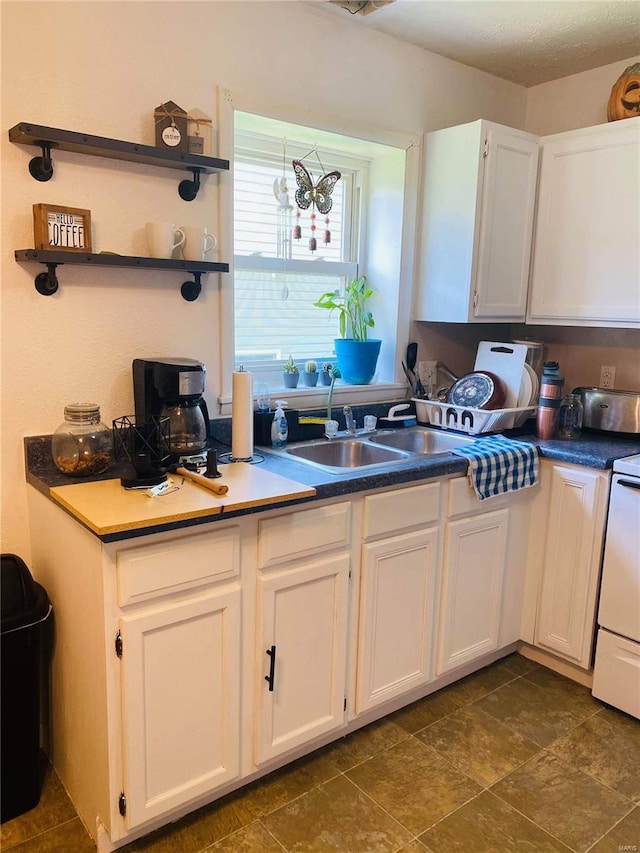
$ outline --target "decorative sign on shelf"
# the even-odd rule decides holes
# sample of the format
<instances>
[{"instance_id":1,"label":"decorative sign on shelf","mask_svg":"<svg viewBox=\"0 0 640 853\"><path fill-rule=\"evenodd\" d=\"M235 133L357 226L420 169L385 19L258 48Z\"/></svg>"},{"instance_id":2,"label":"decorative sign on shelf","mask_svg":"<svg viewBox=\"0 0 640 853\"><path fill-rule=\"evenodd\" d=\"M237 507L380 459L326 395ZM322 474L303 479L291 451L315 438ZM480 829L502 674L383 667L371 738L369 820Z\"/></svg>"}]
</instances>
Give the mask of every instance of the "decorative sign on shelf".
<instances>
[{"instance_id":1,"label":"decorative sign on shelf","mask_svg":"<svg viewBox=\"0 0 640 853\"><path fill-rule=\"evenodd\" d=\"M183 151L188 151L187 112L172 101L168 101L155 108L154 114L155 120L155 143L157 147Z\"/></svg>"},{"instance_id":2,"label":"decorative sign on shelf","mask_svg":"<svg viewBox=\"0 0 640 853\"><path fill-rule=\"evenodd\" d=\"M91 253L91 214L89 210L41 203L33 205L34 227L34 248L42 250L60 250L72 252L86 252Z\"/></svg>"},{"instance_id":3,"label":"decorative sign on shelf","mask_svg":"<svg viewBox=\"0 0 640 853\"><path fill-rule=\"evenodd\" d=\"M188 112L187 118L188 126L188 149L189 153L211 156L212 142L212 119L199 109L195 108Z\"/></svg>"}]
</instances>

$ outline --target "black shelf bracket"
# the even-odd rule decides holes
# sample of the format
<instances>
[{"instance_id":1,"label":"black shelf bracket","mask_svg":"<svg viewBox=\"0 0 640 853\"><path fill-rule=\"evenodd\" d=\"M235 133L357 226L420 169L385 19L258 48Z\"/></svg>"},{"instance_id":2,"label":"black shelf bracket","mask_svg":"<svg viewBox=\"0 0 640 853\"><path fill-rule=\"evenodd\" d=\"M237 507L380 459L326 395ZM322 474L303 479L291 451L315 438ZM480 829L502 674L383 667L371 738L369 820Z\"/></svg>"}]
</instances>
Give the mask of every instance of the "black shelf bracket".
<instances>
[{"instance_id":1,"label":"black shelf bracket","mask_svg":"<svg viewBox=\"0 0 640 853\"><path fill-rule=\"evenodd\" d=\"M195 168L192 169L193 181L185 180L181 181L178 188L179 196L186 201L193 201L196 197L200 189L200 169Z\"/></svg>"},{"instance_id":2,"label":"black shelf bracket","mask_svg":"<svg viewBox=\"0 0 640 853\"><path fill-rule=\"evenodd\" d=\"M50 296L57 292L59 286L59 282L56 275L57 263L47 263L47 272L40 273L36 276L34 281L35 287L38 293L44 296Z\"/></svg>"},{"instance_id":3,"label":"black shelf bracket","mask_svg":"<svg viewBox=\"0 0 640 853\"><path fill-rule=\"evenodd\" d=\"M193 302L198 298L202 290L201 278L202 272L192 272L194 279L193 281L187 280L181 286L181 295L186 301Z\"/></svg>"},{"instance_id":4,"label":"black shelf bracket","mask_svg":"<svg viewBox=\"0 0 640 853\"><path fill-rule=\"evenodd\" d=\"M29 163L29 171L33 178L40 182L48 182L53 176L53 164L51 156L51 147L49 143L45 142L41 142L42 157L33 157Z\"/></svg>"}]
</instances>

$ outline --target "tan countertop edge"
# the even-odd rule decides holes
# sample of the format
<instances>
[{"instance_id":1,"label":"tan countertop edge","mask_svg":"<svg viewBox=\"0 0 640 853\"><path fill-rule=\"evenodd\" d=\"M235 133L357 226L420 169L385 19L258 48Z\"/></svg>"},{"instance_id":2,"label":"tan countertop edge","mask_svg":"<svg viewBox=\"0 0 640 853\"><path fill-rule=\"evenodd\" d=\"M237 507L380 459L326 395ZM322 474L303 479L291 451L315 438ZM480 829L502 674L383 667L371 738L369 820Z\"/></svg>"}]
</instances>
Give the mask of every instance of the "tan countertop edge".
<instances>
[{"instance_id":1,"label":"tan countertop edge","mask_svg":"<svg viewBox=\"0 0 640 853\"><path fill-rule=\"evenodd\" d=\"M247 463L233 463L225 466L222 482L229 486L229 493L221 498L186 479L183 483L178 475L173 475L173 479L180 484L179 490L171 494L150 498L142 491L127 491L122 488L119 479L104 480L53 487L49 491L50 497L90 530L100 536L108 534L209 517L213 519L225 513L305 499L315 496L315 489Z\"/></svg>"}]
</instances>

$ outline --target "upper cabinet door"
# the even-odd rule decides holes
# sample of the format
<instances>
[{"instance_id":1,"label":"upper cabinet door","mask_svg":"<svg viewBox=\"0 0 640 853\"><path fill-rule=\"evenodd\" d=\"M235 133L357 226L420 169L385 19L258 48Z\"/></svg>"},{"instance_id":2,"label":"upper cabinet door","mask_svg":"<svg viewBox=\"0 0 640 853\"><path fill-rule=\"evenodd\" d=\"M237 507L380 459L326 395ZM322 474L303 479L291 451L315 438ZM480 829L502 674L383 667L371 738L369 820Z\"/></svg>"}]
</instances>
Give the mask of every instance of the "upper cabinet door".
<instances>
[{"instance_id":1,"label":"upper cabinet door","mask_svg":"<svg viewBox=\"0 0 640 853\"><path fill-rule=\"evenodd\" d=\"M640 117L547 137L541 140L542 152L529 313L528 321L535 323L636 327L640 324L640 251L637 244L640 231Z\"/></svg>"},{"instance_id":2,"label":"upper cabinet door","mask_svg":"<svg viewBox=\"0 0 640 853\"><path fill-rule=\"evenodd\" d=\"M420 264L415 319L449 322L519 321L525 318L537 176L538 145L536 136L485 121L476 122L431 133L426 138Z\"/></svg>"},{"instance_id":3,"label":"upper cabinet door","mask_svg":"<svg viewBox=\"0 0 640 853\"><path fill-rule=\"evenodd\" d=\"M499 126L486 124L483 150L484 168L476 279L474 319L508 319L525 318L526 311L536 193L539 149L537 139L528 135L522 135Z\"/></svg>"}]
</instances>

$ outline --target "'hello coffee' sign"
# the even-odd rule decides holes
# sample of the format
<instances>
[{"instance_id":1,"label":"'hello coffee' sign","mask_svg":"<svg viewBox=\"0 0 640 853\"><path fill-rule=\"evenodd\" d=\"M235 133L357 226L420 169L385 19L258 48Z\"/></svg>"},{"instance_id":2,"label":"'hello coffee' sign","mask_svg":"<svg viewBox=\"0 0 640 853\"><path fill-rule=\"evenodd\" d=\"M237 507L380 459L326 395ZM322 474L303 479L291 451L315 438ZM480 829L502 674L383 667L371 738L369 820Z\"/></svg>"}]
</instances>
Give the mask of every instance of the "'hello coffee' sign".
<instances>
[{"instance_id":1,"label":"'hello coffee' sign","mask_svg":"<svg viewBox=\"0 0 640 853\"><path fill-rule=\"evenodd\" d=\"M89 210L46 204L34 204L33 208L34 222L34 240L36 249L45 250L57 250L73 252L91 252L91 222Z\"/></svg>"}]
</instances>

